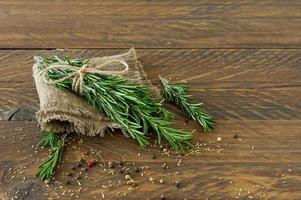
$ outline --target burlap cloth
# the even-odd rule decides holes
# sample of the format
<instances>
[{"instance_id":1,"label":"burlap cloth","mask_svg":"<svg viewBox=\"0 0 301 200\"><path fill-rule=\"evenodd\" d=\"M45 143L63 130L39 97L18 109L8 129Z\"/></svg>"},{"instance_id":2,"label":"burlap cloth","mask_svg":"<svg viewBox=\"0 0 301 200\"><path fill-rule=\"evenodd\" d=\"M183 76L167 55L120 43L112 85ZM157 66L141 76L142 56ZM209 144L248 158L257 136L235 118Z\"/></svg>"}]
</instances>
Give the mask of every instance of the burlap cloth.
<instances>
[{"instance_id":1,"label":"burlap cloth","mask_svg":"<svg viewBox=\"0 0 301 200\"><path fill-rule=\"evenodd\" d=\"M111 122L106 116L90 105L80 96L70 91L58 89L54 86L47 85L43 80L39 73L36 64L33 67L33 75L40 102L40 108L36 115L37 120L42 130L52 131L58 133L67 133L74 132L78 134L93 136L97 135L104 136L105 131L109 128L113 130L121 128L118 124ZM129 80L139 82L137 83L148 85L154 99L159 97L159 90L151 84L146 75L140 62L138 61L135 49L133 48L127 52L119 55L90 58L88 65L90 67L96 66L111 60L116 60L116 59L125 61L129 67L128 73L123 76ZM111 65L107 68L113 69L117 69L121 66L113 66Z\"/></svg>"}]
</instances>

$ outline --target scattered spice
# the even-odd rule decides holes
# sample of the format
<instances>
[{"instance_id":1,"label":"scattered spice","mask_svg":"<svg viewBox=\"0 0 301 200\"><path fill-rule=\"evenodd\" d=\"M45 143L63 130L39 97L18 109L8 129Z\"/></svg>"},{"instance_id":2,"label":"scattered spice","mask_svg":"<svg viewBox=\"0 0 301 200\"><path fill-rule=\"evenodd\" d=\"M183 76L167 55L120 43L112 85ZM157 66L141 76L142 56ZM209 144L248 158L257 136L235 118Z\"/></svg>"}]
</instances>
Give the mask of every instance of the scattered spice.
<instances>
[{"instance_id":1,"label":"scattered spice","mask_svg":"<svg viewBox=\"0 0 301 200\"><path fill-rule=\"evenodd\" d=\"M162 168L164 169L168 169L169 168L166 163L163 163Z\"/></svg>"},{"instance_id":2,"label":"scattered spice","mask_svg":"<svg viewBox=\"0 0 301 200\"><path fill-rule=\"evenodd\" d=\"M160 200L167 200L167 198L163 193L160 197Z\"/></svg>"},{"instance_id":3,"label":"scattered spice","mask_svg":"<svg viewBox=\"0 0 301 200\"><path fill-rule=\"evenodd\" d=\"M152 176L151 178L150 176L149 181L153 183L154 182L154 178Z\"/></svg>"},{"instance_id":4,"label":"scattered spice","mask_svg":"<svg viewBox=\"0 0 301 200\"><path fill-rule=\"evenodd\" d=\"M72 176L72 173L70 172L66 172L66 174L64 175L68 176Z\"/></svg>"},{"instance_id":5,"label":"scattered spice","mask_svg":"<svg viewBox=\"0 0 301 200\"><path fill-rule=\"evenodd\" d=\"M115 168L115 163L113 162L108 162L108 168L113 169L111 168Z\"/></svg>"},{"instance_id":6,"label":"scattered spice","mask_svg":"<svg viewBox=\"0 0 301 200\"><path fill-rule=\"evenodd\" d=\"M181 182L180 181L176 181L176 187L177 189L181 188Z\"/></svg>"},{"instance_id":7,"label":"scattered spice","mask_svg":"<svg viewBox=\"0 0 301 200\"><path fill-rule=\"evenodd\" d=\"M85 156L89 155L89 151L87 150L83 152L83 155L87 155Z\"/></svg>"},{"instance_id":8,"label":"scattered spice","mask_svg":"<svg viewBox=\"0 0 301 200\"><path fill-rule=\"evenodd\" d=\"M121 161L118 162L119 167L123 167L124 165L125 164Z\"/></svg>"},{"instance_id":9,"label":"scattered spice","mask_svg":"<svg viewBox=\"0 0 301 200\"><path fill-rule=\"evenodd\" d=\"M131 178L130 175L126 174L128 175L125 175L125 179L128 180L132 179Z\"/></svg>"},{"instance_id":10,"label":"scattered spice","mask_svg":"<svg viewBox=\"0 0 301 200\"><path fill-rule=\"evenodd\" d=\"M90 168L94 167L95 162L93 160L89 160L87 163L88 167Z\"/></svg>"},{"instance_id":11,"label":"scattered spice","mask_svg":"<svg viewBox=\"0 0 301 200\"><path fill-rule=\"evenodd\" d=\"M81 168L82 171L88 171L88 168L86 167Z\"/></svg>"}]
</instances>

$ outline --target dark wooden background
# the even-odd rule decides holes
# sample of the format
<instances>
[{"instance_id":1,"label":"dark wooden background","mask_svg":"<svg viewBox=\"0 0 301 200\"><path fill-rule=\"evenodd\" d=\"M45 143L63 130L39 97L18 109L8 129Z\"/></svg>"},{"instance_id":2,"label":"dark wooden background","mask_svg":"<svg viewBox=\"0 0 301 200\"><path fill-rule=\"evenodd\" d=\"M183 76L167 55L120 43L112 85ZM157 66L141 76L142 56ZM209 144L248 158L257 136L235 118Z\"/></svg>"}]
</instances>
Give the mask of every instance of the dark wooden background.
<instances>
[{"instance_id":1,"label":"dark wooden background","mask_svg":"<svg viewBox=\"0 0 301 200\"><path fill-rule=\"evenodd\" d=\"M25 0L0 1L0 180L0 199L160 199L162 193L169 199L301 199L301 17L301 2L297 0L236 0L188 0L184 1L176 0L131 1L115 0L45 0L41 1ZM193 141L197 146L198 153L182 156L182 164L178 166L179 158L175 155L161 155L162 151L155 148L140 149L133 141L118 134L112 136L108 134L105 138L77 138L67 147L62 164L56 176L56 180L48 186L33 176L48 150L34 149L41 136L33 115L39 105L31 71L34 55L54 55L59 52L74 57L86 57L110 55L124 51L133 46L135 47L149 77L154 84L158 84L158 74L170 79L187 80L196 101L204 102L207 111L218 119L216 130L211 134L205 134L194 122L184 123L184 115L172 106L171 110L177 113L176 125L188 130L197 129ZM99 159L98 165L83 174L88 176L77 181L64 175L80 158L82 152L89 150ZM131 171L131 175L137 182L138 188L125 184L124 174L118 173L119 167L114 168L115 173L109 171L106 166L107 161L124 161L126 168L133 170L133 163L138 167L144 166L144 176ZM181 188L176 190L175 181L181 181ZM160 166L165 162L170 167L166 170ZM148 182L150 177L155 178L155 183ZM71 172L77 176L80 169ZM162 177L164 184L157 183ZM217 137L221 137L223 141L217 142ZM66 180L70 180L71 185L66 185ZM151 158L155 154L157 159Z\"/></svg>"}]
</instances>

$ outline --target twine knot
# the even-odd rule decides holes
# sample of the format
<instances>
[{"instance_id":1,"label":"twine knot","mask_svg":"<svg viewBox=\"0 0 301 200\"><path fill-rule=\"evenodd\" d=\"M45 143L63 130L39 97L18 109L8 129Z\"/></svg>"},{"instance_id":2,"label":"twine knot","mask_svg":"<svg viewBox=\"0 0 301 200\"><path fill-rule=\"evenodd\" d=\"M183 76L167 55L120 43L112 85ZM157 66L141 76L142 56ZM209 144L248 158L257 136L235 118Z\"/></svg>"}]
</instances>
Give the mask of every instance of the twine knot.
<instances>
[{"instance_id":1,"label":"twine knot","mask_svg":"<svg viewBox=\"0 0 301 200\"><path fill-rule=\"evenodd\" d=\"M77 67L69 65L61 65L63 64L52 65L44 69L40 72L40 75L43 79L46 84L53 85L65 81L63 80L71 79L72 81L72 91L80 95L83 95L84 75L88 73L103 75L122 75L127 73L129 69L128 65L125 61L121 60L111 60L92 68L90 68L86 65L80 66L82 67ZM56 70L54 69L63 70L67 70L71 71L69 74L59 79L53 80L51 80L47 79L47 75L50 70ZM100 69L103 67L113 63L116 63L121 64L124 68L120 70L108 70Z\"/></svg>"},{"instance_id":2,"label":"twine knot","mask_svg":"<svg viewBox=\"0 0 301 200\"><path fill-rule=\"evenodd\" d=\"M87 73L86 72L86 66L88 65L83 65L83 66L79 68L78 73L81 74Z\"/></svg>"}]
</instances>

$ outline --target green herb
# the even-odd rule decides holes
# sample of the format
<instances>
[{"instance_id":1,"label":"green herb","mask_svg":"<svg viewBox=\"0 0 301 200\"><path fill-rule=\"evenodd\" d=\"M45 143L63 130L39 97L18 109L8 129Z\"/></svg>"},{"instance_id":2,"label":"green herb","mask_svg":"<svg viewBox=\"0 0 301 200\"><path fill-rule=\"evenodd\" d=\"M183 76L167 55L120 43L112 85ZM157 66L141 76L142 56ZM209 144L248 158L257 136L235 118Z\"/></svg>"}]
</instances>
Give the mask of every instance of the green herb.
<instances>
[{"instance_id":1,"label":"green herb","mask_svg":"<svg viewBox=\"0 0 301 200\"><path fill-rule=\"evenodd\" d=\"M41 145L44 147L50 146L52 151L49 158L41 165L40 166L36 176L41 178L43 180L51 180L54 174L54 171L56 167L61 160L62 154L64 147L66 134L61 140L58 135L52 132L43 132L42 137L43 137L39 145Z\"/></svg>"},{"instance_id":2,"label":"green herb","mask_svg":"<svg viewBox=\"0 0 301 200\"><path fill-rule=\"evenodd\" d=\"M164 88L163 97L164 95L165 100L169 101L181 107L184 112L192 119L200 124L203 128L205 132L210 131L214 128L215 120L209 115L205 113L202 107L202 103L193 103L190 98L191 96L192 95L188 95L187 86L183 84L173 84L166 80L160 77L162 83Z\"/></svg>"},{"instance_id":3,"label":"green herb","mask_svg":"<svg viewBox=\"0 0 301 200\"><path fill-rule=\"evenodd\" d=\"M55 133L47 131L43 131L42 134L42 139L38 144L38 146L46 147L50 146L48 147L54 148L56 145L59 139L59 138Z\"/></svg>"},{"instance_id":4,"label":"green herb","mask_svg":"<svg viewBox=\"0 0 301 200\"><path fill-rule=\"evenodd\" d=\"M121 77L109 75L103 75L88 73L84 75L83 98L90 104L104 113L113 121L119 123L122 127L123 131L130 135L134 139L142 146L149 145L149 129L152 129L156 134L158 143L161 144L162 138L169 142L173 149L177 150L181 149L181 150L190 145L189 141L193 135L188 132L170 127L171 123L168 121L173 115L163 107L162 102L155 101L151 96L148 88L137 83L129 81ZM51 59L40 57L35 57L35 61L40 69L44 69L54 64L70 65L76 67L80 67L87 63L88 59L77 59L73 60L56 57ZM47 72L48 79L53 80L61 79L71 73L71 70L52 69ZM72 86L72 80L68 79L56 84L57 87L63 89L71 90Z\"/></svg>"}]
</instances>

